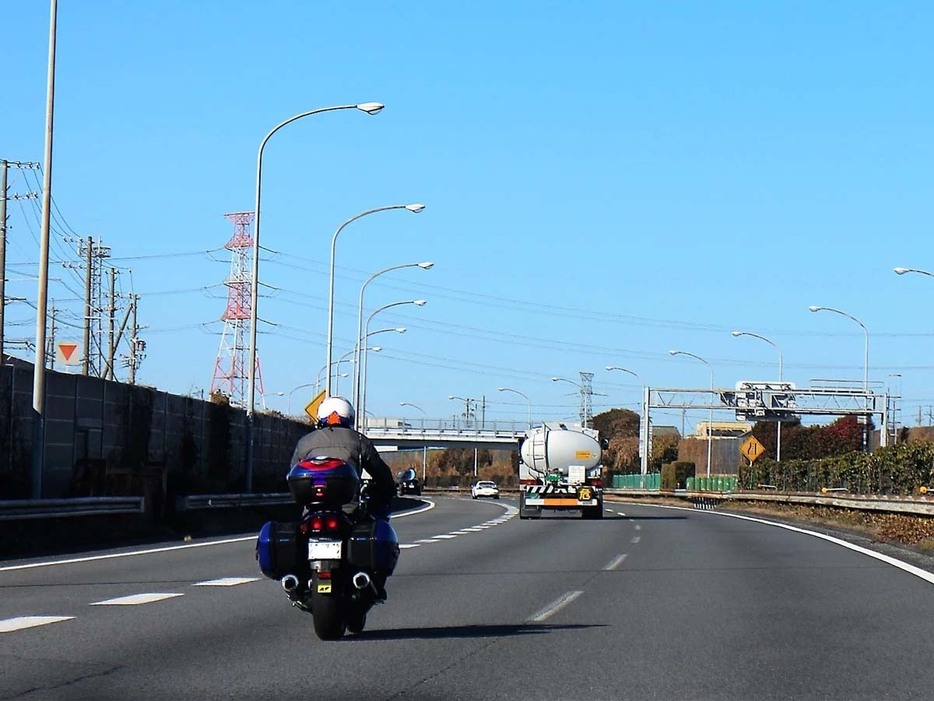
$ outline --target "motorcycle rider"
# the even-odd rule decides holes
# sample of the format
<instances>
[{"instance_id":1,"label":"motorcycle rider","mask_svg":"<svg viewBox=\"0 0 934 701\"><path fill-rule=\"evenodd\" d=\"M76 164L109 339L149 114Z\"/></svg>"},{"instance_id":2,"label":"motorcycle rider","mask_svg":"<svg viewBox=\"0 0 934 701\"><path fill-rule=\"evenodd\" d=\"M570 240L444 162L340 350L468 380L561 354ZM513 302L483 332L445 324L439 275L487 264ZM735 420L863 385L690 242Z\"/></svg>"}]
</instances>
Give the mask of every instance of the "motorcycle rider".
<instances>
[{"instance_id":1,"label":"motorcycle rider","mask_svg":"<svg viewBox=\"0 0 934 701\"><path fill-rule=\"evenodd\" d=\"M321 456L325 456L346 461L354 465L362 478L366 472L371 480L367 489L368 499L367 507L370 515L379 518L389 518L392 499L395 493L395 481L390 468L381 458L373 443L364 435L353 428L355 412L350 402L341 396L327 397L320 405L316 413L317 428L299 439L292 456L290 465L295 465L303 460Z\"/></svg>"}]
</instances>

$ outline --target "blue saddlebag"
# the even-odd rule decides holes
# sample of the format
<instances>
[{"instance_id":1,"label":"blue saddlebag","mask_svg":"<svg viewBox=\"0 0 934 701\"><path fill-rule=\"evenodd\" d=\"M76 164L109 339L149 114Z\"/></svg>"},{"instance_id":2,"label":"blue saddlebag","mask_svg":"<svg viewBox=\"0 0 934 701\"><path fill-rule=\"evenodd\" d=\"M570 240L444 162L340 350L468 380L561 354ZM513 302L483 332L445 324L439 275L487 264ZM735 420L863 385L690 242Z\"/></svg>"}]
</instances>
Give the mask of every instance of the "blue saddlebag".
<instances>
[{"instance_id":1,"label":"blue saddlebag","mask_svg":"<svg viewBox=\"0 0 934 701\"><path fill-rule=\"evenodd\" d=\"M276 522L266 522L260 530L256 545L256 559L263 574L272 579L279 580L287 574L294 574L298 572L300 563L304 563L303 550L301 543L303 539L298 536L296 524Z\"/></svg>"},{"instance_id":2,"label":"blue saddlebag","mask_svg":"<svg viewBox=\"0 0 934 701\"><path fill-rule=\"evenodd\" d=\"M352 566L365 570L376 571L389 575L393 572L398 560L400 549L397 536L388 519L376 519L364 522L355 526L352 534L347 544L347 560Z\"/></svg>"}]
</instances>

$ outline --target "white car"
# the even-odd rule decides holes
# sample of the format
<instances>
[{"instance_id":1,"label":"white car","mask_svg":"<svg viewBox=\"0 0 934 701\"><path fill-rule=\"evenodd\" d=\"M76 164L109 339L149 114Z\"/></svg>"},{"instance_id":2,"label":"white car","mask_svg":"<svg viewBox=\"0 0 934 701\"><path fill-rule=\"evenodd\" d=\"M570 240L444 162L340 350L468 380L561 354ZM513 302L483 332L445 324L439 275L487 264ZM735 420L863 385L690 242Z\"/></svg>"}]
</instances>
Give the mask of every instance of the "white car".
<instances>
[{"instance_id":1,"label":"white car","mask_svg":"<svg viewBox=\"0 0 934 701\"><path fill-rule=\"evenodd\" d=\"M499 499L499 490L497 484L492 481L479 481L471 486L471 495L473 499L477 499L479 497L491 497L495 499Z\"/></svg>"}]
</instances>

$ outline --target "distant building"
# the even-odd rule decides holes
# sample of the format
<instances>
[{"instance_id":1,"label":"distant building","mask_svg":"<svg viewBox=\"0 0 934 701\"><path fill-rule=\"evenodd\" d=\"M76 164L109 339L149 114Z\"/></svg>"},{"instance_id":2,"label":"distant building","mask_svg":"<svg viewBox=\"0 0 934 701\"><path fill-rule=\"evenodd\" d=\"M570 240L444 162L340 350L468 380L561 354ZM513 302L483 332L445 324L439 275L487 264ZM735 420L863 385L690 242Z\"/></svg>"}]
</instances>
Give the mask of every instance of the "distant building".
<instances>
[{"instance_id":1,"label":"distant building","mask_svg":"<svg viewBox=\"0 0 934 701\"><path fill-rule=\"evenodd\" d=\"M708 430L711 438L734 438L739 437L751 432L753 425L751 422L739 421L714 421L710 422L704 421L697 424L696 430L694 436L698 438L706 438L708 435Z\"/></svg>"}]
</instances>

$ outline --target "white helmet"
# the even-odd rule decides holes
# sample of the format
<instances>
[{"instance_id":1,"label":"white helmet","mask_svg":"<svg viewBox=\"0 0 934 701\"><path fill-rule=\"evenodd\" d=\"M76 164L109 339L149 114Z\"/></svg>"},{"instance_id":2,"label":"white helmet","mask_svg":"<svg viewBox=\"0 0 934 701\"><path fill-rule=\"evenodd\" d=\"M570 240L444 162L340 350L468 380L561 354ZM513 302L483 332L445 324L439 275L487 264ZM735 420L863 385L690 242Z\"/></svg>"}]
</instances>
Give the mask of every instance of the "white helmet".
<instances>
[{"instance_id":1,"label":"white helmet","mask_svg":"<svg viewBox=\"0 0 934 701\"><path fill-rule=\"evenodd\" d=\"M319 406L317 412L317 418L319 425L334 425L353 426L355 415L354 408L348 400L342 397L333 396L325 399Z\"/></svg>"}]
</instances>

